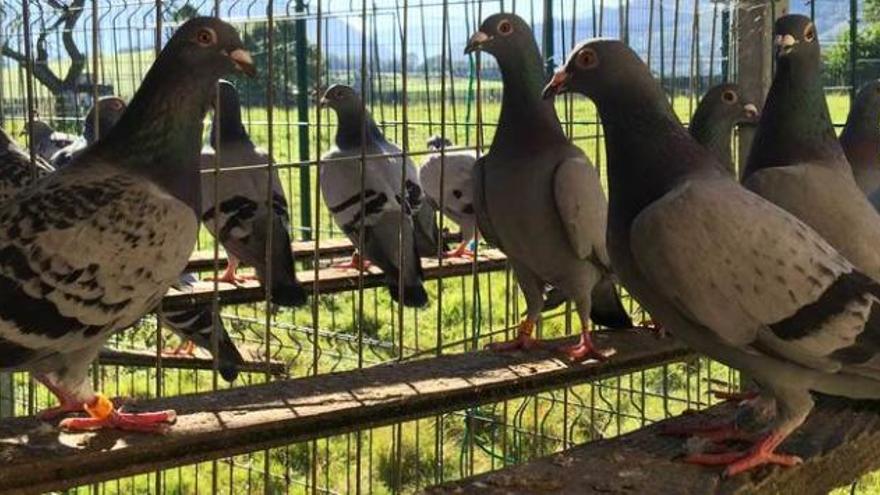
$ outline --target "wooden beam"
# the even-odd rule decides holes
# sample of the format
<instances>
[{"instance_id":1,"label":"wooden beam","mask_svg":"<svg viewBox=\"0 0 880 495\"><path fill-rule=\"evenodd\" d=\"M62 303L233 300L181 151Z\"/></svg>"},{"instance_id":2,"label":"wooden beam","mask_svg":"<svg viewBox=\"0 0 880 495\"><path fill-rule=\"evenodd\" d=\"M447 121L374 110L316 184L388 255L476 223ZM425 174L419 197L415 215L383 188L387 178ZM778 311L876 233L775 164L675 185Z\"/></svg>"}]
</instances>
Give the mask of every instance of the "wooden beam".
<instances>
[{"instance_id":1,"label":"wooden beam","mask_svg":"<svg viewBox=\"0 0 880 495\"><path fill-rule=\"evenodd\" d=\"M555 455L428 489L430 495L459 494L532 494L593 495L615 493L650 494L723 494L727 495L824 494L837 487L849 484L868 472L880 468L880 457L875 452L880 440L880 404L824 398L799 430L781 446L780 452L796 454L804 458L805 464L791 468L765 467L727 479L721 478L721 468L710 468L682 463L680 457L686 453L684 439L660 435L662 425L704 421L709 418L731 417L735 408L728 404L716 406L702 413L679 416L616 438L583 444Z\"/></svg>"},{"instance_id":2,"label":"wooden beam","mask_svg":"<svg viewBox=\"0 0 880 495\"><path fill-rule=\"evenodd\" d=\"M464 259L445 259L441 267L436 259L422 258L424 276L425 280L468 275L475 269L478 273L502 270L506 265L506 258L498 249L482 249L477 263ZM163 299L164 310L184 309L197 304L209 304L214 296L214 282L196 282L191 291L182 291L172 288ZM318 292L323 294L355 290L358 286L358 272L354 270L325 268L318 272ZM240 304L264 300L264 290L258 281L248 281L238 285L220 283L218 294L220 304ZM381 270L373 265L364 274L364 287L369 288L384 285L384 276ZM296 275L307 291L313 291L314 272L310 270L302 270Z\"/></svg>"},{"instance_id":3,"label":"wooden beam","mask_svg":"<svg viewBox=\"0 0 880 495\"><path fill-rule=\"evenodd\" d=\"M139 350L129 349L125 350L109 348L103 348L99 355L99 363L103 365L117 365L121 366L155 368L157 367L157 358L155 350ZM194 355L162 355L162 368L177 369L208 370L213 369L213 361L210 354L204 349L198 347L194 349ZM267 364L262 356L262 351L255 345L236 344L245 361L237 367L242 372L266 372ZM277 376L283 376L287 374L288 368L287 364L278 360L269 360L268 369L271 374Z\"/></svg>"},{"instance_id":4,"label":"wooden beam","mask_svg":"<svg viewBox=\"0 0 880 495\"><path fill-rule=\"evenodd\" d=\"M348 239L344 238L321 240L318 255L319 259L350 256L354 251L354 247ZM195 251L191 256L187 268L187 272L207 272L214 269L214 254L213 249ZM314 251L317 244L313 241L298 241L292 243L292 247L295 261L300 262L307 262L314 259ZM218 255L218 268L222 269L226 267L228 261L225 251L220 249ZM450 233L444 237L447 243L461 242L461 233Z\"/></svg>"},{"instance_id":5,"label":"wooden beam","mask_svg":"<svg viewBox=\"0 0 880 495\"><path fill-rule=\"evenodd\" d=\"M692 357L691 351L670 338L660 338L648 330L599 332L595 337L602 346L614 347L618 352L606 363L573 364L550 351L540 350L529 353L498 353L486 351L433 358L213 392L148 401L132 405L129 410L174 408L178 413L177 422L166 435L129 434L120 432L61 433L30 417L0 420L0 493L33 493L55 490L208 460L457 410L476 404L489 403L550 389L606 378Z\"/></svg>"}]
</instances>

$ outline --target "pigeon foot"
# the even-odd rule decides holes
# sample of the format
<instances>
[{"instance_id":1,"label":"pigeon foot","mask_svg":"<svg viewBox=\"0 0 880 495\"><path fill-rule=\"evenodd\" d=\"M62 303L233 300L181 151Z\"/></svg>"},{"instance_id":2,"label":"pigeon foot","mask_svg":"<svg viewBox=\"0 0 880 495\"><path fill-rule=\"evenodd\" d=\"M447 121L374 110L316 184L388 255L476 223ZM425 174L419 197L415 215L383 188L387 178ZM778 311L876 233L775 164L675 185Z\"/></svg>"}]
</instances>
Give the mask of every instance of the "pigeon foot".
<instances>
[{"instance_id":1,"label":"pigeon foot","mask_svg":"<svg viewBox=\"0 0 880 495\"><path fill-rule=\"evenodd\" d=\"M467 259L472 259L475 257L475 253L468 248L470 241L464 241L457 246L454 250L444 253L443 257L448 259L452 258Z\"/></svg>"},{"instance_id":2,"label":"pigeon foot","mask_svg":"<svg viewBox=\"0 0 880 495\"><path fill-rule=\"evenodd\" d=\"M732 392L711 390L711 394L717 399L726 401L739 403L751 401L755 399L759 396L758 392L754 391Z\"/></svg>"},{"instance_id":3,"label":"pigeon foot","mask_svg":"<svg viewBox=\"0 0 880 495\"><path fill-rule=\"evenodd\" d=\"M183 342L177 347L173 349L164 349L162 352L163 356L172 356L170 357L178 356L195 357L195 345L193 341L189 340Z\"/></svg>"},{"instance_id":4,"label":"pigeon foot","mask_svg":"<svg viewBox=\"0 0 880 495\"><path fill-rule=\"evenodd\" d=\"M248 279L244 277L236 275L237 263L233 263L230 259L224 272L217 277L206 277L205 280L210 281L214 281L236 285L243 283Z\"/></svg>"},{"instance_id":5,"label":"pigeon foot","mask_svg":"<svg viewBox=\"0 0 880 495\"><path fill-rule=\"evenodd\" d=\"M151 433L165 433L176 419L176 412L172 410L140 413L126 413L115 408L112 402L101 394L97 394L92 402L83 406L90 417L69 418L61 421L59 425L64 431L94 431L102 429L117 429L127 431Z\"/></svg>"},{"instance_id":6,"label":"pigeon foot","mask_svg":"<svg viewBox=\"0 0 880 495\"><path fill-rule=\"evenodd\" d=\"M791 467L802 463L803 461L799 456L778 453L774 450L783 442L784 436L777 433L769 433L762 436L748 451L738 451L718 453L706 453L690 455L685 458L685 462L690 463L709 466L726 465L723 477L731 477L763 465L773 464L787 467Z\"/></svg>"},{"instance_id":7,"label":"pigeon foot","mask_svg":"<svg viewBox=\"0 0 880 495\"><path fill-rule=\"evenodd\" d=\"M563 346L558 349L566 354L571 361L579 361L596 360L602 362L607 361L609 357L616 352L612 349L597 349L593 343L588 331L585 330L581 332L579 343L571 346Z\"/></svg>"},{"instance_id":8,"label":"pigeon foot","mask_svg":"<svg viewBox=\"0 0 880 495\"><path fill-rule=\"evenodd\" d=\"M506 352L518 350L532 350L541 346L541 342L531 336L532 331L535 323L525 320L519 325L517 337L509 342L490 343L485 348L498 352Z\"/></svg>"}]
</instances>

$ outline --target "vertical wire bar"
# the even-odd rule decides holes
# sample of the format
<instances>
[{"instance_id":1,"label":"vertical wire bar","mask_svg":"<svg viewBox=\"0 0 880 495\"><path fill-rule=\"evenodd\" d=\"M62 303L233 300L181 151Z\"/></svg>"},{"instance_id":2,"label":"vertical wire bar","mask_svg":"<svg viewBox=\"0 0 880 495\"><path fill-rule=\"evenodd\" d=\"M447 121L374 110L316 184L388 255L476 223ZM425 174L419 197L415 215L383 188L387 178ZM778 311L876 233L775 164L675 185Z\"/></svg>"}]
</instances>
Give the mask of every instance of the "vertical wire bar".
<instances>
[{"instance_id":1,"label":"vertical wire bar","mask_svg":"<svg viewBox=\"0 0 880 495\"><path fill-rule=\"evenodd\" d=\"M313 235L314 243L313 260L313 285L311 306L312 314L312 374L317 376L319 372L319 300L320 296L319 283L319 254L321 239L321 204L319 200L321 188L321 162L322 110L316 105L315 126L315 180L314 195L316 199ZM322 67L322 27L323 5L322 0L317 0L316 53L315 93L320 99ZM297 0L297 16L299 17L297 25L297 39L302 39L305 45L305 13L302 0ZM310 473L313 494L317 494L317 463L312 461ZM306 118L300 117L300 127L306 129L305 136L308 137L308 107L302 113ZM297 57L298 74L306 70L300 71L299 66L307 67L308 61L304 58ZM304 81L302 87L307 86Z\"/></svg>"},{"instance_id":2,"label":"vertical wire bar","mask_svg":"<svg viewBox=\"0 0 880 495\"><path fill-rule=\"evenodd\" d=\"M274 155L274 27L274 0L267 0L267 77L266 99L268 130L266 176L266 194L265 198L268 215L266 221L267 233L265 253L266 261L266 273L264 282L265 306L265 331L264 336L265 382L272 381L271 361L272 315L272 280L273 260L272 251L274 235L273 200L273 179L276 173ZM273 492L270 482L270 473L271 461L270 450L263 450L263 491L268 495Z\"/></svg>"},{"instance_id":3,"label":"vertical wire bar","mask_svg":"<svg viewBox=\"0 0 880 495\"><path fill-rule=\"evenodd\" d=\"M295 9L297 16L295 23L295 45L297 65L296 78L298 93L297 98L299 154L300 162L304 164L309 158L309 137L308 122L309 118L308 101L308 64L307 60L308 50L304 0L296 0ZM311 190L310 186L311 170L308 165L301 165L299 170L300 220L303 228L301 240L312 240L313 231L311 224ZM316 72L320 73L321 69L320 64ZM319 85L315 91L320 91ZM320 16L318 22L320 30Z\"/></svg>"},{"instance_id":4,"label":"vertical wire bar","mask_svg":"<svg viewBox=\"0 0 880 495\"><path fill-rule=\"evenodd\" d=\"M219 235L220 230L219 219L220 215L215 215L212 219L214 226L214 232L218 233L213 242L213 279L212 312L213 328L211 340L212 350L216 357L219 353L219 337L216 331L219 325L220 319L219 290L219 250L220 246ZM219 211L219 186L221 163L222 134L216 127L213 131L215 136L214 147L214 158L212 169L213 174L211 184L213 191L213 205L214 211ZM214 111L212 126L219 126L221 115L219 81L215 86ZM215 458L211 463L211 493L218 493L219 479L219 463ZM219 386L217 361L215 357L212 372L212 390L216 390ZM220 0L213 0L213 15L220 19ZM232 475L232 459L230 459L230 478ZM227 264L231 261L227 257Z\"/></svg>"},{"instance_id":5,"label":"vertical wire bar","mask_svg":"<svg viewBox=\"0 0 880 495\"><path fill-rule=\"evenodd\" d=\"M362 112L361 133L361 150L359 164L359 181L360 187L359 208L361 220L365 217L365 171L366 167L365 158L366 153L365 144L367 120L366 113L367 57L367 0L361 0L361 58L360 71ZM364 326L364 290L363 271L358 266L357 301L358 365L358 369L362 369L364 360L363 351L364 338L363 334ZM356 468L355 491L359 495L362 489L362 430L358 429L356 443ZM362 221L358 228L358 249L363 246L364 236L364 225Z\"/></svg>"}]
</instances>

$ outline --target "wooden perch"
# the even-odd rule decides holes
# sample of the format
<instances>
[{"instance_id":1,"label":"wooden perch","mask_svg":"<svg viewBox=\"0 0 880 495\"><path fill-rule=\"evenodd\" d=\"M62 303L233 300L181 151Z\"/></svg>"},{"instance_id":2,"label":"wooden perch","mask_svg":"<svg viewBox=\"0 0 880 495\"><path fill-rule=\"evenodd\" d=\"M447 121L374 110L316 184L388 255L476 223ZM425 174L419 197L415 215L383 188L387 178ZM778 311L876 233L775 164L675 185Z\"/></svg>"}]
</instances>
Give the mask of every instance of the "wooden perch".
<instances>
[{"instance_id":1,"label":"wooden perch","mask_svg":"<svg viewBox=\"0 0 880 495\"><path fill-rule=\"evenodd\" d=\"M564 495L633 494L722 494L726 495L825 494L837 487L851 483L867 472L880 468L877 446L880 442L880 403L856 402L824 397L803 426L781 446L780 452L797 454L805 460L804 464L791 468L765 467L727 479L721 479L721 468L709 468L682 463L679 458L685 453L685 439L659 435L661 425L693 422L733 414L733 405L723 404L698 414L683 415L616 438L584 444L554 455L497 471L430 488L426 492L431 495L458 494L498 495L503 494L560 494Z\"/></svg>"},{"instance_id":2,"label":"wooden perch","mask_svg":"<svg viewBox=\"0 0 880 495\"><path fill-rule=\"evenodd\" d=\"M195 282L191 291L171 289L163 299L163 309L170 310L187 308L194 305L210 303L214 295L214 282ZM326 268L320 270L318 275L318 292L322 294L355 290L358 286L358 275L357 270ZM218 294L220 304L238 304L262 301L265 296L263 287L256 281L248 281L237 285L220 283ZM425 280L467 275L473 270L472 260L460 259L449 259L444 261L441 267L436 260L424 258L422 262ZM475 270L480 273L501 270L506 266L506 258L500 251L493 249L482 249ZM372 266L364 274L364 287L369 288L384 285L384 276L379 268ZM296 275L307 291L312 292L315 278L313 270L301 270Z\"/></svg>"},{"instance_id":3,"label":"wooden perch","mask_svg":"<svg viewBox=\"0 0 880 495\"><path fill-rule=\"evenodd\" d=\"M157 367L157 359L155 350L124 350L108 348L103 348L99 356L99 363L103 365L117 365L121 366L155 368ZM196 348L193 356L183 354L179 355L162 355L162 368L181 369L209 370L213 369L213 361L209 353L204 349ZM267 364L262 356L262 350L254 345L243 345L239 342L237 346L244 359L244 363L238 366L239 371L246 372L266 372ZM276 376L286 375L288 368L285 362L277 360L270 360L268 367L269 372Z\"/></svg>"},{"instance_id":4,"label":"wooden perch","mask_svg":"<svg viewBox=\"0 0 880 495\"><path fill-rule=\"evenodd\" d=\"M354 252L354 247L348 239L342 238L321 240L318 255L318 259L349 256ZM214 269L214 254L213 249L195 251L188 262L187 272L207 272ZM291 243L294 255L294 260L300 262L313 260L316 243L312 241L298 241ZM218 254L218 269L226 268L228 262L226 253L221 248ZM445 235L447 243L460 242L462 236L458 233Z\"/></svg>"},{"instance_id":5,"label":"wooden perch","mask_svg":"<svg viewBox=\"0 0 880 495\"><path fill-rule=\"evenodd\" d=\"M420 360L200 394L146 401L132 406L128 410L174 408L179 414L177 422L166 436L113 432L64 434L30 417L0 419L0 493L37 493L222 458L247 452L458 410L476 404L487 403L645 369L692 357L692 353L671 338L660 339L647 330L600 332L595 337L602 346L616 348L617 352L606 364L573 364L548 350L525 353L497 353L486 351Z\"/></svg>"}]
</instances>

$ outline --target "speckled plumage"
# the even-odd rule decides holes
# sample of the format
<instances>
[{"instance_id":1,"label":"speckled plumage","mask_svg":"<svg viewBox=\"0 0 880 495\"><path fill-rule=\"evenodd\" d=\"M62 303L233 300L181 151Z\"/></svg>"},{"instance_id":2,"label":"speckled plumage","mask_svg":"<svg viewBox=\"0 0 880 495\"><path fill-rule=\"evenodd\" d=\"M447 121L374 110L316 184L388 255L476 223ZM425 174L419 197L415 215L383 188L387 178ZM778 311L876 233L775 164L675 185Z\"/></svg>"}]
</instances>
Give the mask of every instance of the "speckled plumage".
<instances>
[{"instance_id":1,"label":"speckled plumage","mask_svg":"<svg viewBox=\"0 0 880 495\"><path fill-rule=\"evenodd\" d=\"M80 153L88 146L94 143L99 137L107 134L112 127L116 124L126 108L124 100L116 96L103 96L98 99L98 103L90 108L85 117L83 135L77 138L70 144L64 147L52 155L51 160L52 165L59 169L68 165L75 156ZM97 114L97 126L96 123L96 112Z\"/></svg>"},{"instance_id":2,"label":"speckled plumage","mask_svg":"<svg viewBox=\"0 0 880 495\"><path fill-rule=\"evenodd\" d=\"M54 167L37 155L32 165L29 154L19 147L7 132L0 128L0 203L4 202L22 189L36 180L46 176L54 171Z\"/></svg>"},{"instance_id":3,"label":"speckled plumage","mask_svg":"<svg viewBox=\"0 0 880 495\"><path fill-rule=\"evenodd\" d=\"M213 18L195 18L179 28L150 69L123 117L107 136L75 158L69 166L28 187L0 207L0 289L0 348L0 368L29 370L61 390L65 401L86 402L95 396L85 371L111 333L129 326L156 305L185 268L198 232L198 156L203 119L212 87L219 76L236 68L228 53L243 46L233 27ZM196 43L196 33L203 33L209 26L224 51Z\"/></svg>"},{"instance_id":4,"label":"speckled plumage","mask_svg":"<svg viewBox=\"0 0 880 495\"><path fill-rule=\"evenodd\" d=\"M442 212L459 226L464 240L474 239L477 231L473 202L473 192L472 171L477 158L475 150L450 150L441 154L442 149L452 145L452 143L443 143L439 136L432 139L428 146L435 151L426 157L419 168L419 179L428 200L432 202L434 208L439 210L442 202ZM441 171L443 176L442 201L441 200Z\"/></svg>"}]
</instances>

